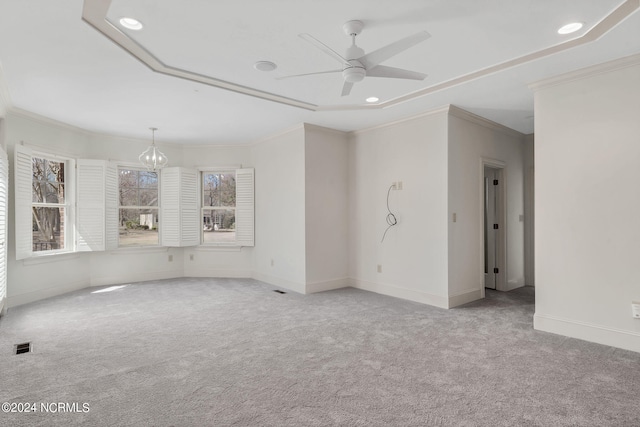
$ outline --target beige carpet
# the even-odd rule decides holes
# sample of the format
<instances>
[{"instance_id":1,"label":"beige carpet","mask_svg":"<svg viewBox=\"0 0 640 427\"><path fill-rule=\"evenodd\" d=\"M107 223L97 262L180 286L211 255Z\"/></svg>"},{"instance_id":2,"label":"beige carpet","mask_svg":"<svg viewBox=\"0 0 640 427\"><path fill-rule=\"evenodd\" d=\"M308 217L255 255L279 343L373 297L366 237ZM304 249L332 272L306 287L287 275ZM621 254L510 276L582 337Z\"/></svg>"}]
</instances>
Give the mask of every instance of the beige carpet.
<instances>
[{"instance_id":1,"label":"beige carpet","mask_svg":"<svg viewBox=\"0 0 640 427\"><path fill-rule=\"evenodd\" d=\"M444 310L353 289L346 289L306 296L293 293L277 294L272 286L257 281L237 279L179 279L135 284L110 292L94 293L95 287L12 309L0 321L0 402L36 404L36 413L0 413L1 426L402 426L640 426L640 354L535 331L532 326L534 296L532 287L505 293L489 292L487 299L457 309ZM13 356L13 344L31 341L35 352ZM42 412L41 403L50 409L53 402L56 412Z\"/></svg>"}]
</instances>

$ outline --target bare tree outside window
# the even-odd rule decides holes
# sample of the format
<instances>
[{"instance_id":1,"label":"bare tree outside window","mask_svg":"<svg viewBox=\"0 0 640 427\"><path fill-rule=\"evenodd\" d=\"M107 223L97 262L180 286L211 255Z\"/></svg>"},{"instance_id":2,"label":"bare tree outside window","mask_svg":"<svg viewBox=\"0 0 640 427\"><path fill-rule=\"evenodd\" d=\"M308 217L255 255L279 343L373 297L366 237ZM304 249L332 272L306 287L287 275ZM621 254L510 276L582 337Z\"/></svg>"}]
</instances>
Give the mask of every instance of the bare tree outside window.
<instances>
[{"instance_id":1,"label":"bare tree outside window","mask_svg":"<svg viewBox=\"0 0 640 427\"><path fill-rule=\"evenodd\" d=\"M33 245L32 250L35 252L65 249L65 162L34 157L32 157L32 219Z\"/></svg>"},{"instance_id":2,"label":"bare tree outside window","mask_svg":"<svg viewBox=\"0 0 640 427\"><path fill-rule=\"evenodd\" d=\"M158 245L159 241L158 232L158 173L144 170L126 169L119 169L119 246L141 246Z\"/></svg>"},{"instance_id":3,"label":"bare tree outside window","mask_svg":"<svg viewBox=\"0 0 640 427\"><path fill-rule=\"evenodd\" d=\"M236 180L234 171L225 171L221 172L203 172L202 176L203 180L202 207L203 229L203 243L235 243L236 239L235 209L236 203Z\"/></svg>"}]
</instances>

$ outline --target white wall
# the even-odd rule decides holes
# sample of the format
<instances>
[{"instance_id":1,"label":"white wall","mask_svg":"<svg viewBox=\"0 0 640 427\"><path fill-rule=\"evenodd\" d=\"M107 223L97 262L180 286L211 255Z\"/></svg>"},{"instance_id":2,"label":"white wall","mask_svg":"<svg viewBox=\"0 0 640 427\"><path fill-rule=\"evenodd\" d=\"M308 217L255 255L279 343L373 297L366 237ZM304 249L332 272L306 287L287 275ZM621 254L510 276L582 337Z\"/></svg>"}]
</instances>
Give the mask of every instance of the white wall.
<instances>
[{"instance_id":1,"label":"white wall","mask_svg":"<svg viewBox=\"0 0 640 427\"><path fill-rule=\"evenodd\" d=\"M9 307L33 301L88 286L90 282L90 266L88 254L74 254L30 260L16 260L15 243L15 199L14 186L10 185L9 196L8 225L7 302ZM88 140L87 134L71 129L48 124L22 116L9 113L6 118L6 139L10 168L10 184L14 181L14 169L13 158L15 145L23 142L43 150L47 147L68 155L80 155Z\"/></svg>"},{"instance_id":2,"label":"white wall","mask_svg":"<svg viewBox=\"0 0 640 427\"><path fill-rule=\"evenodd\" d=\"M484 297L483 200L483 176L482 159L503 162L506 175L503 183L506 187L506 252L507 256L506 289L500 290L510 290L524 285L524 224L520 219L524 213L523 200L523 145L524 135L451 106L449 117L448 185L449 263L449 307L466 303ZM453 213L456 213L457 221L453 223Z\"/></svg>"},{"instance_id":3,"label":"white wall","mask_svg":"<svg viewBox=\"0 0 640 427\"><path fill-rule=\"evenodd\" d=\"M353 286L385 294L447 308L447 113L445 109L409 120L353 134L349 146L349 270ZM399 222L387 234L383 244L381 240L386 227L387 191L392 182L402 181L404 189L391 192L389 203ZM382 265L382 273L377 273L377 265Z\"/></svg>"},{"instance_id":4,"label":"white wall","mask_svg":"<svg viewBox=\"0 0 640 427\"><path fill-rule=\"evenodd\" d=\"M15 228L14 189L11 185L9 194L8 253L8 306L14 306L89 286L165 278L180 277L184 274L182 250L161 248L93 253L80 253L16 261L15 256ZM98 135L41 118L28 117L22 114L9 113L6 118L6 139L10 163L10 179L13 180L13 147L22 142L39 150L80 158L106 159L136 163L138 155L149 145L149 141L136 140ZM158 145L172 162L182 163L181 151L172 146ZM172 263L168 259L169 253L174 255Z\"/></svg>"},{"instance_id":5,"label":"white wall","mask_svg":"<svg viewBox=\"0 0 640 427\"><path fill-rule=\"evenodd\" d=\"M638 266L640 258L640 96L640 54L539 84L535 88L536 177L535 181L536 301L535 328L640 352L640 321L631 317L631 302L640 300L640 278Z\"/></svg>"},{"instance_id":6,"label":"white wall","mask_svg":"<svg viewBox=\"0 0 640 427\"><path fill-rule=\"evenodd\" d=\"M305 131L303 125L266 139L254 145L251 152L255 171L255 246L253 252L254 278L302 293L306 292L305 247Z\"/></svg>"},{"instance_id":7,"label":"white wall","mask_svg":"<svg viewBox=\"0 0 640 427\"><path fill-rule=\"evenodd\" d=\"M305 124L305 216L306 292L315 292L348 286L348 198L347 173L348 137L347 133Z\"/></svg>"}]
</instances>

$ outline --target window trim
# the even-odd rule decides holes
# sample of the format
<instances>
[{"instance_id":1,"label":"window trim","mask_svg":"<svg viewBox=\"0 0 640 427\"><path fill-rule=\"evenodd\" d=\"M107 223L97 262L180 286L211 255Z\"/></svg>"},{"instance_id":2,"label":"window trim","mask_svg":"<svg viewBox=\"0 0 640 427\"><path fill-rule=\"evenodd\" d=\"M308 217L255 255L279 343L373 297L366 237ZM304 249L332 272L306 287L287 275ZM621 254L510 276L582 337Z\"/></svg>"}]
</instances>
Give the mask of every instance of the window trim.
<instances>
[{"instance_id":1,"label":"window trim","mask_svg":"<svg viewBox=\"0 0 640 427\"><path fill-rule=\"evenodd\" d=\"M221 166L197 167L198 177L197 189L198 193L198 211L200 216L199 223L199 227L202 228L203 181L203 172L234 171L236 179L236 204L235 208L236 216L236 239L234 243L204 243L202 235L203 231L199 232L201 236L200 243L197 247L202 249L211 248L229 248L233 250L239 250L244 247L255 247L255 168L251 167L244 167L240 165L233 166ZM250 201L248 204L246 197L238 198L238 187L239 183L244 194L250 191ZM239 180L239 175L245 177L250 175L251 179L250 184L243 184L244 178ZM238 241L238 234L239 230L242 234L242 238ZM247 211L250 212L247 218Z\"/></svg>"},{"instance_id":2,"label":"window trim","mask_svg":"<svg viewBox=\"0 0 640 427\"><path fill-rule=\"evenodd\" d=\"M76 253L76 243L75 239L76 233L76 177L75 173L76 159L71 157L31 148L22 144L14 146L14 199L15 221L14 226L15 232L16 260L32 259L67 254ZM33 158L35 158L65 162L65 204L56 204L64 208L64 240L65 248L38 252L33 250L33 221L32 217L33 201ZM45 203L41 206L53 206Z\"/></svg>"},{"instance_id":3,"label":"window trim","mask_svg":"<svg viewBox=\"0 0 640 427\"><path fill-rule=\"evenodd\" d=\"M198 174L198 204L200 236L200 243L197 247L206 248L239 248L242 246L237 243L237 238L232 242L204 242L204 233L202 221L204 216L205 209L210 211L217 210L232 209L235 214L237 206L229 207L204 207L204 174L209 173L233 173L236 181L236 195L237 193L237 170L242 167L213 167L209 168L201 167L197 168Z\"/></svg>"}]
</instances>

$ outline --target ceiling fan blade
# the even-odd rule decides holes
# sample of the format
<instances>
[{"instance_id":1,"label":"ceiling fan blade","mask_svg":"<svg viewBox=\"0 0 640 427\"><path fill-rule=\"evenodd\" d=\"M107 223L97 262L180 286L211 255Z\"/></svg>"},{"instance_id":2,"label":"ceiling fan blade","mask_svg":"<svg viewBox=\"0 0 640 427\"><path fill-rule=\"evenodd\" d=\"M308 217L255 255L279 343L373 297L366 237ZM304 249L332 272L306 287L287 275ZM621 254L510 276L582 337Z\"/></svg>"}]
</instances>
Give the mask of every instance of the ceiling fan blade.
<instances>
[{"instance_id":1,"label":"ceiling fan blade","mask_svg":"<svg viewBox=\"0 0 640 427\"><path fill-rule=\"evenodd\" d=\"M428 76L426 74L408 70L380 65L379 65L365 71L368 78L369 76L373 77L396 78L402 79L423 80Z\"/></svg>"},{"instance_id":2,"label":"ceiling fan blade","mask_svg":"<svg viewBox=\"0 0 640 427\"><path fill-rule=\"evenodd\" d=\"M342 91L341 96L345 96L349 95L354 83L345 81L343 87Z\"/></svg>"},{"instance_id":3,"label":"ceiling fan blade","mask_svg":"<svg viewBox=\"0 0 640 427\"><path fill-rule=\"evenodd\" d=\"M333 70L317 72L308 73L292 75L284 76L276 78L276 80L280 80L297 77L301 77L305 76L322 74L337 73L341 72L343 71L339 69L337 70Z\"/></svg>"},{"instance_id":4,"label":"ceiling fan blade","mask_svg":"<svg viewBox=\"0 0 640 427\"><path fill-rule=\"evenodd\" d=\"M367 70L396 55L425 40L427 40L430 36L429 32L423 31L402 39L376 50L365 55L357 60L363 64Z\"/></svg>"},{"instance_id":5,"label":"ceiling fan blade","mask_svg":"<svg viewBox=\"0 0 640 427\"><path fill-rule=\"evenodd\" d=\"M348 61L339 54L329 47L315 38L309 34L303 33L298 36L309 42L319 49L338 61L342 64L347 66L351 66Z\"/></svg>"}]
</instances>

